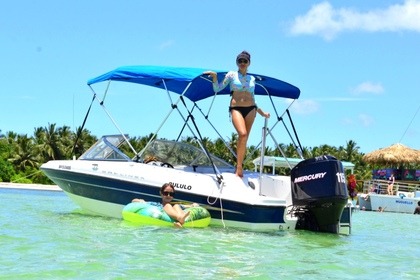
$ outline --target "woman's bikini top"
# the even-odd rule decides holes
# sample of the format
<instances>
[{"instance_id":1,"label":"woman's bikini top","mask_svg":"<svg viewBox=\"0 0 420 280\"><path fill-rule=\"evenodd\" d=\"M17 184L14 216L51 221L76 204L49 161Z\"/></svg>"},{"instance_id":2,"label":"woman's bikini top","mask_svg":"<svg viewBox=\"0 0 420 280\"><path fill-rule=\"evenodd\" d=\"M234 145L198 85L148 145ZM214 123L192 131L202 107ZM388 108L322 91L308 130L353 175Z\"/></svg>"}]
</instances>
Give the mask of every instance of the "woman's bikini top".
<instances>
[{"instance_id":1,"label":"woman's bikini top","mask_svg":"<svg viewBox=\"0 0 420 280\"><path fill-rule=\"evenodd\" d=\"M224 79L221 83L213 83L213 89L216 93L222 90L228 85L230 85L230 90L231 92L236 91L244 91L249 92L252 96L253 100L254 98L255 82L255 77L254 77L250 75L243 75L238 71L229 71L226 75Z\"/></svg>"}]
</instances>

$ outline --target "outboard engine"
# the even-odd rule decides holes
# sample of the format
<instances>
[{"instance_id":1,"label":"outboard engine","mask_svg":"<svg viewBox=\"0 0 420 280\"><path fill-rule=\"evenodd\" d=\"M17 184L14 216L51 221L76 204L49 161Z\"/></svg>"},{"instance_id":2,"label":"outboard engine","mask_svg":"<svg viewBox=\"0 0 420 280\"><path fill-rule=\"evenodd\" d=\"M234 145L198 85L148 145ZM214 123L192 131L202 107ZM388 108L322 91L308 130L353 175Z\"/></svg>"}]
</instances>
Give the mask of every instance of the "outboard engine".
<instances>
[{"instance_id":1,"label":"outboard engine","mask_svg":"<svg viewBox=\"0 0 420 280\"><path fill-rule=\"evenodd\" d=\"M332 156L320 156L311 159L303 160L291 170L291 178L293 209L293 214L298 217L296 229L302 229L323 232L338 233L340 226L340 218L344 208L348 200L348 193L343 166L341 162Z\"/></svg>"}]
</instances>

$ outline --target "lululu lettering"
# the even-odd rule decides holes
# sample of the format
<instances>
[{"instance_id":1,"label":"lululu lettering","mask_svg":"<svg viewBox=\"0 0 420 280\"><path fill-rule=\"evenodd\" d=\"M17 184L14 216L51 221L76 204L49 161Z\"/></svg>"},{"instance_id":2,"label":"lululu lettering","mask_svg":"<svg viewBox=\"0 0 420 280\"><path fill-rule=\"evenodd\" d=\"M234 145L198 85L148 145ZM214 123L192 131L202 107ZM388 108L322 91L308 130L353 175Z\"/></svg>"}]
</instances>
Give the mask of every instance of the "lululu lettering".
<instances>
[{"instance_id":1,"label":"lululu lettering","mask_svg":"<svg viewBox=\"0 0 420 280\"><path fill-rule=\"evenodd\" d=\"M191 190L192 188L192 186L190 185L183 184L179 183L171 182L169 183L172 184L175 188L182 189Z\"/></svg>"},{"instance_id":2,"label":"lululu lettering","mask_svg":"<svg viewBox=\"0 0 420 280\"><path fill-rule=\"evenodd\" d=\"M306 182L307 181L315 180L324 178L327 172L323 172L321 173L317 173L303 176L295 178L294 183Z\"/></svg>"}]
</instances>

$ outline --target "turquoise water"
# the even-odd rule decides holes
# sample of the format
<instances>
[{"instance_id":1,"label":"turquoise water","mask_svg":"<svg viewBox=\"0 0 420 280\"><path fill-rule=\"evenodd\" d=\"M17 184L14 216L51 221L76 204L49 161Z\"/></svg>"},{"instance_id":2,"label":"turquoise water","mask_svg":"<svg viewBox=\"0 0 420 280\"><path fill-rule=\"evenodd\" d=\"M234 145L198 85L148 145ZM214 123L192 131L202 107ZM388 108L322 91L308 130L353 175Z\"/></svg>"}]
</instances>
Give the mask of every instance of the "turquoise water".
<instances>
[{"instance_id":1,"label":"turquoise water","mask_svg":"<svg viewBox=\"0 0 420 280\"><path fill-rule=\"evenodd\" d=\"M418 279L420 272L420 215L370 212L354 212L352 236L341 236L300 231L267 234L220 228L184 229L149 227L134 227L120 220L83 215L68 197L61 192L0 189L1 212L0 227L0 279L160 279L168 277L174 279Z\"/></svg>"}]
</instances>

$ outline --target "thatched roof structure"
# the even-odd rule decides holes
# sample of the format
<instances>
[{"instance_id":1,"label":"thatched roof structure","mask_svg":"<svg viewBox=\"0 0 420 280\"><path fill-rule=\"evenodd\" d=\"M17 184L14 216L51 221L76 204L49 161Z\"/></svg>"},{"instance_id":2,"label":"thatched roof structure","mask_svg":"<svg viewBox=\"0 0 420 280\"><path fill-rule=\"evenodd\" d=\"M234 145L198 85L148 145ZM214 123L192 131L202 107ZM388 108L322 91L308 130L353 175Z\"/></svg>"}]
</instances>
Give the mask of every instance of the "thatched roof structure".
<instances>
[{"instance_id":1,"label":"thatched roof structure","mask_svg":"<svg viewBox=\"0 0 420 280\"><path fill-rule=\"evenodd\" d=\"M399 143L369 153L363 156L363 160L369 163L384 164L420 164L420 150L413 149Z\"/></svg>"}]
</instances>

